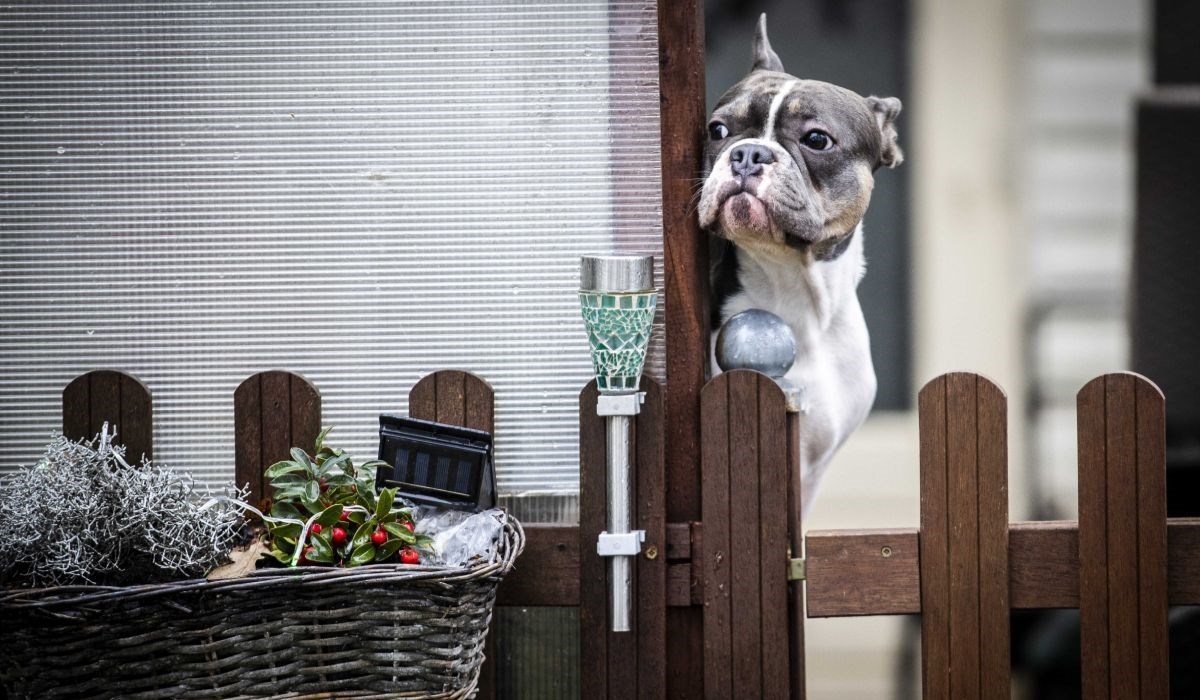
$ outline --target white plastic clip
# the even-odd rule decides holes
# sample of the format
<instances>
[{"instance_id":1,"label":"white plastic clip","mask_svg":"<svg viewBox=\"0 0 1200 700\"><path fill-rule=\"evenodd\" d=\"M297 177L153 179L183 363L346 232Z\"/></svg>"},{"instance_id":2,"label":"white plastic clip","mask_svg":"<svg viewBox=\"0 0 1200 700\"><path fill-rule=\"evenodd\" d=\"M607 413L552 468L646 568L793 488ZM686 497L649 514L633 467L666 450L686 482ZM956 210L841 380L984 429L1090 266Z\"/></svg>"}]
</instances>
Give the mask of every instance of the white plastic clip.
<instances>
[{"instance_id":1,"label":"white plastic clip","mask_svg":"<svg viewBox=\"0 0 1200 700\"><path fill-rule=\"evenodd\" d=\"M628 533L609 533L605 531L600 533L597 542L597 555L602 556L633 556L639 554L641 550L641 546L645 539L645 530L636 530Z\"/></svg>"}]
</instances>

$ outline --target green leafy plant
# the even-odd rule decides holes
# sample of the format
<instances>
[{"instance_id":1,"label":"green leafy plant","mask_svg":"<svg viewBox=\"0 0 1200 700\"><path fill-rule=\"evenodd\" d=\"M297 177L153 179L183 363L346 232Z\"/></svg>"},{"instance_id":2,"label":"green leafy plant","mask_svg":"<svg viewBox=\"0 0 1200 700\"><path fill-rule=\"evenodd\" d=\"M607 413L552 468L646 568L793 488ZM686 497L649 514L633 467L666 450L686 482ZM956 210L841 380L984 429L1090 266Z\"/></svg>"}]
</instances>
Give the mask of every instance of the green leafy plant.
<instances>
[{"instance_id":1,"label":"green leafy plant","mask_svg":"<svg viewBox=\"0 0 1200 700\"><path fill-rule=\"evenodd\" d=\"M386 462L372 460L356 466L346 451L324 444L330 428L325 428L317 438L312 456L297 447L291 450L292 459L279 462L268 468L265 473L274 491L273 502L267 521L272 557L287 565L321 565L350 567L392 561L415 564L419 559L416 550L428 548L433 540L416 532L411 510L396 503L396 489L375 490L376 470Z\"/></svg>"}]
</instances>

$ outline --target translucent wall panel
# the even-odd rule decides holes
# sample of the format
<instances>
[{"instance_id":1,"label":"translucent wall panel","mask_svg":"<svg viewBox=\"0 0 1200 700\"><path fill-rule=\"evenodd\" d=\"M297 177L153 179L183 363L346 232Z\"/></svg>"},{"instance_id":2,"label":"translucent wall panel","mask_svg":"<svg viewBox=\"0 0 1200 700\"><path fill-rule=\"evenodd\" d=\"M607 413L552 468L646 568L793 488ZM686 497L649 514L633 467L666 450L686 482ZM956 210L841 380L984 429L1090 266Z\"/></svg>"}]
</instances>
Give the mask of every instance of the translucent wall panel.
<instances>
[{"instance_id":1,"label":"translucent wall panel","mask_svg":"<svg viewBox=\"0 0 1200 700\"><path fill-rule=\"evenodd\" d=\"M579 254L617 250L662 252L655 5L639 1L233 2L22 3L0 14L0 469L31 462L60 423L60 391L75 375L94 368L123 368L146 382L155 396L157 457L213 482L233 477L232 394L244 376L272 367L301 371L320 388L334 441L365 457L374 455L377 413L405 410L404 395L421 375L439 368L468 368L496 387L499 484L506 493L562 493L577 490L577 393L591 373L575 295ZM661 329L649 368L662 374Z\"/></svg>"}]
</instances>

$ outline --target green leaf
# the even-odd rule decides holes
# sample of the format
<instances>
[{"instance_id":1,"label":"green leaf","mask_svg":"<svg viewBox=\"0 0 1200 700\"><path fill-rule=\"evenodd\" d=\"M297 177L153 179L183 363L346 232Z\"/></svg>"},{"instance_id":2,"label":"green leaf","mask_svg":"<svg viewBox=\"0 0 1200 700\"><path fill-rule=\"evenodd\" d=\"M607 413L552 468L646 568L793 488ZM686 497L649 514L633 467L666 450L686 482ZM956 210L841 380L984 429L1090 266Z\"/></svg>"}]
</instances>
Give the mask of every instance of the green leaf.
<instances>
[{"instance_id":1,"label":"green leaf","mask_svg":"<svg viewBox=\"0 0 1200 700\"><path fill-rule=\"evenodd\" d=\"M415 545L423 549L429 549L432 545L434 541L432 537L424 534L415 534Z\"/></svg>"},{"instance_id":2,"label":"green leaf","mask_svg":"<svg viewBox=\"0 0 1200 700\"><path fill-rule=\"evenodd\" d=\"M320 493L319 483L315 481L308 481L304 487L304 497L306 501L313 502L319 501Z\"/></svg>"},{"instance_id":3,"label":"green leaf","mask_svg":"<svg viewBox=\"0 0 1200 700\"><path fill-rule=\"evenodd\" d=\"M263 475L270 479L294 472L306 470L305 465L294 461L284 461L277 462L266 469Z\"/></svg>"},{"instance_id":4,"label":"green leaf","mask_svg":"<svg viewBox=\"0 0 1200 700\"><path fill-rule=\"evenodd\" d=\"M332 426L327 426L322 429L316 438L314 446L314 452L319 452L322 448L326 437L332 429Z\"/></svg>"},{"instance_id":5,"label":"green leaf","mask_svg":"<svg viewBox=\"0 0 1200 700\"><path fill-rule=\"evenodd\" d=\"M389 522L382 524L386 531L406 543L411 544L416 543L416 538L415 534L402 525L397 523Z\"/></svg>"},{"instance_id":6,"label":"green leaf","mask_svg":"<svg viewBox=\"0 0 1200 700\"><path fill-rule=\"evenodd\" d=\"M331 526L339 521L343 508L342 504L334 504L322 511L315 521L323 526Z\"/></svg>"},{"instance_id":7,"label":"green leaf","mask_svg":"<svg viewBox=\"0 0 1200 700\"><path fill-rule=\"evenodd\" d=\"M281 518L304 519L296 507L289 503L284 503L276 501L273 505L269 514L274 517Z\"/></svg>"},{"instance_id":8,"label":"green leaf","mask_svg":"<svg viewBox=\"0 0 1200 700\"><path fill-rule=\"evenodd\" d=\"M278 548L273 548L270 555L283 564L290 564L293 554L290 552L286 552Z\"/></svg>"},{"instance_id":9,"label":"green leaf","mask_svg":"<svg viewBox=\"0 0 1200 700\"><path fill-rule=\"evenodd\" d=\"M324 552L314 547L314 551L307 555L306 557L308 561L316 563L332 563L333 559L332 552Z\"/></svg>"},{"instance_id":10,"label":"green leaf","mask_svg":"<svg viewBox=\"0 0 1200 700\"><path fill-rule=\"evenodd\" d=\"M290 451L293 460L303 465L310 473L314 473L314 466L308 454L303 449L294 446Z\"/></svg>"},{"instance_id":11,"label":"green leaf","mask_svg":"<svg viewBox=\"0 0 1200 700\"><path fill-rule=\"evenodd\" d=\"M375 510L376 517L381 518L390 513L395 495L395 489L383 489L379 494Z\"/></svg>"},{"instance_id":12,"label":"green leaf","mask_svg":"<svg viewBox=\"0 0 1200 700\"><path fill-rule=\"evenodd\" d=\"M298 538L302 529L302 525L291 523L286 524L272 525L269 530L274 538Z\"/></svg>"},{"instance_id":13,"label":"green leaf","mask_svg":"<svg viewBox=\"0 0 1200 700\"><path fill-rule=\"evenodd\" d=\"M393 556L404 546L403 542L397 540L393 540L387 542L377 550L375 557L375 561L383 561Z\"/></svg>"},{"instance_id":14,"label":"green leaf","mask_svg":"<svg viewBox=\"0 0 1200 700\"><path fill-rule=\"evenodd\" d=\"M299 501L302 497L301 489L290 487L283 489L277 489L273 494L273 498L276 502L289 501Z\"/></svg>"},{"instance_id":15,"label":"green leaf","mask_svg":"<svg viewBox=\"0 0 1200 700\"><path fill-rule=\"evenodd\" d=\"M374 545L369 542L357 547L353 552L349 561L349 566L359 566L371 562L375 557L375 550Z\"/></svg>"},{"instance_id":16,"label":"green leaf","mask_svg":"<svg viewBox=\"0 0 1200 700\"><path fill-rule=\"evenodd\" d=\"M287 474L275 478L271 480L271 485L276 488L284 488L294 486L302 486L312 480L305 475L295 474Z\"/></svg>"},{"instance_id":17,"label":"green leaf","mask_svg":"<svg viewBox=\"0 0 1200 700\"><path fill-rule=\"evenodd\" d=\"M371 535L376 528L376 524L373 518L362 523L356 531L351 541L351 546L357 548L365 544L369 544Z\"/></svg>"},{"instance_id":18,"label":"green leaf","mask_svg":"<svg viewBox=\"0 0 1200 700\"><path fill-rule=\"evenodd\" d=\"M310 532L309 542L317 554L332 559L333 551L332 546L327 534L323 533L315 535Z\"/></svg>"}]
</instances>

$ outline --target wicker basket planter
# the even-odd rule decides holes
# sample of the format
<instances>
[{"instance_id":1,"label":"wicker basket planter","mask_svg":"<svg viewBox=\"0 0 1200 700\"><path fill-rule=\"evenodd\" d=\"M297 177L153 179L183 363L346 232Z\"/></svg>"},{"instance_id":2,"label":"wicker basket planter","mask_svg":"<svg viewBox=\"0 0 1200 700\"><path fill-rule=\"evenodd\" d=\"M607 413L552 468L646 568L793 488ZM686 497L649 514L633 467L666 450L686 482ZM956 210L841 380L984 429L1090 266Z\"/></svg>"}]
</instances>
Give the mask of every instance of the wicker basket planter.
<instances>
[{"instance_id":1,"label":"wicker basket planter","mask_svg":"<svg viewBox=\"0 0 1200 700\"><path fill-rule=\"evenodd\" d=\"M465 568L381 564L352 568L263 569L239 579L118 587L82 586L6 591L0 599L6 643L0 670L10 697L146 698L331 697L460 698L469 696L476 687L497 587L524 546L524 533L516 521L507 517L496 561Z\"/></svg>"}]
</instances>

